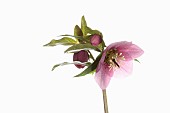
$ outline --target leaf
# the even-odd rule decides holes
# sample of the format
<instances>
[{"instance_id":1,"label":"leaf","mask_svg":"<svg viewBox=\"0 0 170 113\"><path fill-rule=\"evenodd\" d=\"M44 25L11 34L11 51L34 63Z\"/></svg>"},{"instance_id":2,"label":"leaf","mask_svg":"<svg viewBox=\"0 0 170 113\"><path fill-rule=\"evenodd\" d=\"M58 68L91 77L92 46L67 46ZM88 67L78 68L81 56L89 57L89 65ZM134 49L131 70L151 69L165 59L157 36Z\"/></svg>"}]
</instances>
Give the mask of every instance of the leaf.
<instances>
[{"instance_id":1,"label":"leaf","mask_svg":"<svg viewBox=\"0 0 170 113\"><path fill-rule=\"evenodd\" d=\"M101 52L101 50L100 49L96 47L91 45L92 44L86 43L88 44L76 44L70 47L66 50L65 49L65 53L68 52L76 52L82 50L95 50L99 52Z\"/></svg>"},{"instance_id":2,"label":"leaf","mask_svg":"<svg viewBox=\"0 0 170 113\"><path fill-rule=\"evenodd\" d=\"M83 32L82 31L78 25L76 25L74 29L74 36L83 36Z\"/></svg>"},{"instance_id":3,"label":"leaf","mask_svg":"<svg viewBox=\"0 0 170 113\"><path fill-rule=\"evenodd\" d=\"M84 16L82 16L81 21L81 29L83 33L84 37L87 33L86 32L86 28L87 24Z\"/></svg>"},{"instance_id":4,"label":"leaf","mask_svg":"<svg viewBox=\"0 0 170 113\"><path fill-rule=\"evenodd\" d=\"M52 72L56 67L61 66L72 64L84 65L87 66L91 64L90 62L84 62L84 63L77 61L75 61L71 63L67 62L65 62L58 64L54 65L52 69Z\"/></svg>"},{"instance_id":5,"label":"leaf","mask_svg":"<svg viewBox=\"0 0 170 113\"><path fill-rule=\"evenodd\" d=\"M79 74L73 77L77 77L84 76L88 74L93 73L97 67L98 64L101 58L102 54L99 54L95 61L90 65L82 72Z\"/></svg>"},{"instance_id":6,"label":"leaf","mask_svg":"<svg viewBox=\"0 0 170 113\"><path fill-rule=\"evenodd\" d=\"M49 43L44 45L45 46L55 46L60 44L61 45L73 45L79 43L77 41L71 38L67 37L64 37L58 40L54 40L56 39L51 40Z\"/></svg>"},{"instance_id":7,"label":"leaf","mask_svg":"<svg viewBox=\"0 0 170 113\"><path fill-rule=\"evenodd\" d=\"M89 55L89 59L90 57L94 62L95 60L91 52L88 50Z\"/></svg>"},{"instance_id":8,"label":"leaf","mask_svg":"<svg viewBox=\"0 0 170 113\"><path fill-rule=\"evenodd\" d=\"M135 62L136 60L139 64L140 62L138 59L134 59Z\"/></svg>"},{"instance_id":9,"label":"leaf","mask_svg":"<svg viewBox=\"0 0 170 113\"><path fill-rule=\"evenodd\" d=\"M89 37L87 36L77 36L66 34L64 35L59 35L62 36L68 36L73 37L77 39L79 39L83 41L89 42L90 41L85 38L82 37Z\"/></svg>"},{"instance_id":10,"label":"leaf","mask_svg":"<svg viewBox=\"0 0 170 113\"><path fill-rule=\"evenodd\" d=\"M86 26L86 32L92 35L97 34L101 36L102 37L103 37L101 32L97 30L93 30L89 27Z\"/></svg>"}]
</instances>

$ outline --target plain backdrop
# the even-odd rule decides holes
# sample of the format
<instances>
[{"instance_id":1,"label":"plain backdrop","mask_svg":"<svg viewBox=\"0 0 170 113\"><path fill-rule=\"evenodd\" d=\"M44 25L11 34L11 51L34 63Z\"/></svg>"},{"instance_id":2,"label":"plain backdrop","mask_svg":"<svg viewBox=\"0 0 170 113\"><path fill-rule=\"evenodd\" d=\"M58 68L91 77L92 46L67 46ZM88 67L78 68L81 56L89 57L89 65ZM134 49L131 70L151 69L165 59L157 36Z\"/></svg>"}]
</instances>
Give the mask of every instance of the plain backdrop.
<instances>
[{"instance_id":1,"label":"plain backdrop","mask_svg":"<svg viewBox=\"0 0 170 113\"><path fill-rule=\"evenodd\" d=\"M109 109L109 113L170 113L170 74L169 70L170 56L169 52L170 46L169 42L170 34L170 4L169 0L104 0L50 0L0 0L0 113L104 113L103 106L102 94L101 90L94 80L94 75L88 75L84 77L76 78L72 77L82 71L78 69L73 65L65 66L57 68L55 71L51 71L52 65L65 61L72 62L72 54L64 54L64 50L68 47L61 46L51 47L43 47L43 45L47 43L52 39L57 39L57 36L63 34L73 34L73 29L76 24L80 25L81 16L85 16L88 25L92 28L102 31L106 45L116 41L131 41L141 47L145 52L139 59L141 63L134 62L134 70L132 75L123 79L113 78L112 79L107 90Z\"/></svg>"}]
</instances>

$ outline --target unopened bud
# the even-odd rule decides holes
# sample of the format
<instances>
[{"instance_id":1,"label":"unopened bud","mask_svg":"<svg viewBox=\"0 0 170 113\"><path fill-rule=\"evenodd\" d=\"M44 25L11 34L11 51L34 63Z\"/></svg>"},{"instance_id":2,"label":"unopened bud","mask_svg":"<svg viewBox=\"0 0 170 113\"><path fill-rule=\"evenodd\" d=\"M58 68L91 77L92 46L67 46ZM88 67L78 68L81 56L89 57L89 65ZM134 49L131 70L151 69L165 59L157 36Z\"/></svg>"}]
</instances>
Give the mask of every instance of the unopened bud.
<instances>
[{"instance_id":1,"label":"unopened bud","mask_svg":"<svg viewBox=\"0 0 170 113\"><path fill-rule=\"evenodd\" d=\"M96 35L92 35L90 39L90 41L93 46L98 46L102 41L102 39L100 35L94 34Z\"/></svg>"},{"instance_id":2,"label":"unopened bud","mask_svg":"<svg viewBox=\"0 0 170 113\"><path fill-rule=\"evenodd\" d=\"M83 63L83 62L87 62L89 58L88 52L84 50L81 50L81 51L74 53L73 57L73 61L79 61ZM86 66L82 65L76 64L74 65L78 68L83 68Z\"/></svg>"}]
</instances>

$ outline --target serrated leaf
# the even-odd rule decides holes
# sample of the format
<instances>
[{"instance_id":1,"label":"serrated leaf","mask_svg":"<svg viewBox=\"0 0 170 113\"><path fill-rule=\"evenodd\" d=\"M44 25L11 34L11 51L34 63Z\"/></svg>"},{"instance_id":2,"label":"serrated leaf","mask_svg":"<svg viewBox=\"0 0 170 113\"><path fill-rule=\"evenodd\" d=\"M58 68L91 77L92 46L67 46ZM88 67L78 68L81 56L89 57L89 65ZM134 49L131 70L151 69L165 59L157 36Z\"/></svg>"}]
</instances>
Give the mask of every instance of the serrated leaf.
<instances>
[{"instance_id":1,"label":"serrated leaf","mask_svg":"<svg viewBox=\"0 0 170 113\"><path fill-rule=\"evenodd\" d=\"M83 32L82 31L78 25L76 25L74 29L74 36L83 36Z\"/></svg>"},{"instance_id":2,"label":"serrated leaf","mask_svg":"<svg viewBox=\"0 0 170 113\"><path fill-rule=\"evenodd\" d=\"M139 64L140 62L138 59L134 59L135 62L136 60Z\"/></svg>"},{"instance_id":3,"label":"serrated leaf","mask_svg":"<svg viewBox=\"0 0 170 113\"><path fill-rule=\"evenodd\" d=\"M67 37L64 37L58 40L54 40L56 39L51 40L49 43L44 45L45 46L50 46L63 45L73 45L79 43L77 41L71 38Z\"/></svg>"},{"instance_id":4,"label":"serrated leaf","mask_svg":"<svg viewBox=\"0 0 170 113\"><path fill-rule=\"evenodd\" d=\"M66 50L65 49L65 53L68 52L76 52L82 50L95 50L99 52L101 52L101 50L100 49L96 47L91 45L92 44L87 43L89 44L76 44L70 47Z\"/></svg>"},{"instance_id":5,"label":"serrated leaf","mask_svg":"<svg viewBox=\"0 0 170 113\"><path fill-rule=\"evenodd\" d=\"M84 37L87 33L86 32L86 28L87 24L84 16L82 16L81 21L81 29L83 33Z\"/></svg>"},{"instance_id":6,"label":"serrated leaf","mask_svg":"<svg viewBox=\"0 0 170 113\"><path fill-rule=\"evenodd\" d=\"M84 62L84 63L77 61L75 61L71 63L67 62L65 62L58 64L54 65L52 69L52 72L56 67L61 66L72 64L83 65L88 66L92 63L88 62Z\"/></svg>"},{"instance_id":7,"label":"serrated leaf","mask_svg":"<svg viewBox=\"0 0 170 113\"><path fill-rule=\"evenodd\" d=\"M90 65L82 72L79 74L73 77L77 77L84 76L88 74L93 73L97 67L98 64L101 58L102 54L99 54L95 61Z\"/></svg>"}]
</instances>

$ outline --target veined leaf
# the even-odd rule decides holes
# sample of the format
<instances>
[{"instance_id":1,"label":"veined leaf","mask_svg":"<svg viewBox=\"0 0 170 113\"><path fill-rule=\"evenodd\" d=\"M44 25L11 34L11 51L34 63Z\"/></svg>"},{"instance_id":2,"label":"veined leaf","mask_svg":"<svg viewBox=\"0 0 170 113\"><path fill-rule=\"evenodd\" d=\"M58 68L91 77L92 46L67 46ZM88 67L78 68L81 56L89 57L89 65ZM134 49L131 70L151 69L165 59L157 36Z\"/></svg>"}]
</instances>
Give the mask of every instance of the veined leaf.
<instances>
[{"instance_id":1,"label":"veined leaf","mask_svg":"<svg viewBox=\"0 0 170 113\"><path fill-rule=\"evenodd\" d=\"M83 33L83 37L84 36L88 33L86 33L86 28L87 24L84 16L82 16L81 21L81 29Z\"/></svg>"},{"instance_id":2,"label":"veined leaf","mask_svg":"<svg viewBox=\"0 0 170 113\"><path fill-rule=\"evenodd\" d=\"M77 41L71 38L67 37L64 37L58 40L54 40L56 39L51 40L49 43L44 45L45 46L50 46L63 45L73 45L79 43Z\"/></svg>"},{"instance_id":3,"label":"veined leaf","mask_svg":"<svg viewBox=\"0 0 170 113\"><path fill-rule=\"evenodd\" d=\"M67 62L65 62L58 64L54 65L52 69L52 72L56 67L61 66L72 64L84 65L87 66L91 64L90 62L84 62L84 63L77 61L75 61L71 63Z\"/></svg>"},{"instance_id":4,"label":"veined leaf","mask_svg":"<svg viewBox=\"0 0 170 113\"><path fill-rule=\"evenodd\" d=\"M84 76L88 74L93 73L97 67L98 64L101 58L102 54L99 54L95 61L90 65L82 72L79 74L73 77L77 77Z\"/></svg>"},{"instance_id":5,"label":"veined leaf","mask_svg":"<svg viewBox=\"0 0 170 113\"><path fill-rule=\"evenodd\" d=\"M70 47L66 50L65 49L65 53L68 52L76 52L82 50L95 50L99 52L101 52L101 50L100 49L96 47L91 45L92 44L86 43L88 44L76 44Z\"/></svg>"}]
</instances>

